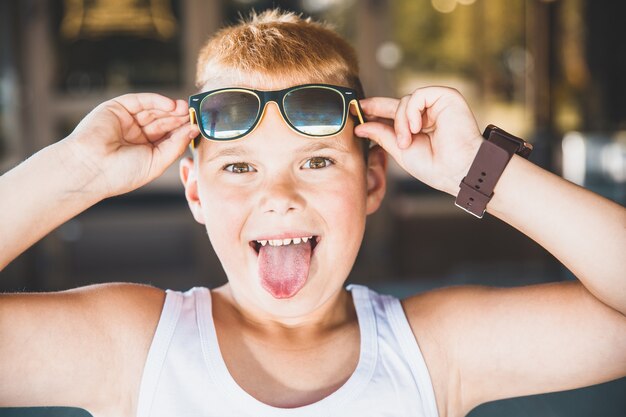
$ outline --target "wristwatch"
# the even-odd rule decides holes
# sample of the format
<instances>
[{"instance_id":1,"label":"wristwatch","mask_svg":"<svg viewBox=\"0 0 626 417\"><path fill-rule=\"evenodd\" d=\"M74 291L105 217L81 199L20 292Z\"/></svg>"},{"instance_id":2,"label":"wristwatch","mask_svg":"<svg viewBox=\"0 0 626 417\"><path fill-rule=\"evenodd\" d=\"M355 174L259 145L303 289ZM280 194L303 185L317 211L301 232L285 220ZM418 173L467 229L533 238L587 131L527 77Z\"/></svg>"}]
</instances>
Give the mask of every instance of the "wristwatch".
<instances>
[{"instance_id":1,"label":"wristwatch","mask_svg":"<svg viewBox=\"0 0 626 417\"><path fill-rule=\"evenodd\" d=\"M532 145L525 141L491 124L484 131L483 136L486 140L482 143L468 172L460 184L460 190L455 201L455 205L481 219L486 211L487 204L492 197L495 186L514 153L527 159L532 150Z\"/></svg>"}]
</instances>

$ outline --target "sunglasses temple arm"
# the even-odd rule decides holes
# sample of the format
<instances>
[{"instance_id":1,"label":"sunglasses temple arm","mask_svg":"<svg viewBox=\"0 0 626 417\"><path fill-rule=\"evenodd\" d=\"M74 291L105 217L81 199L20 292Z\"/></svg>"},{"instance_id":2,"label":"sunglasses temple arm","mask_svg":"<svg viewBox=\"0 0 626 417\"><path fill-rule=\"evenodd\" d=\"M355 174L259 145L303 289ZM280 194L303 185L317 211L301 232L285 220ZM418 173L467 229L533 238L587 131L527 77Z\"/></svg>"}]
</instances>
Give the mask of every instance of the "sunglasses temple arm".
<instances>
[{"instance_id":1,"label":"sunglasses temple arm","mask_svg":"<svg viewBox=\"0 0 626 417\"><path fill-rule=\"evenodd\" d=\"M363 117L363 112L357 99L352 99L349 104L355 106L357 118L358 118L360 123L362 124L366 122L364 115Z\"/></svg>"},{"instance_id":2,"label":"sunglasses temple arm","mask_svg":"<svg viewBox=\"0 0 626 417\"><path fill-rule=\"evenodd\" d=\"M195 111L193 108L189 108L189 113L190 123L193 124L198 124ZM201 135L199 135L193 139L190 143L190 147L192 151L194 150L197 145L197 141L200 139Z\"/></svg>"}]
</instances>

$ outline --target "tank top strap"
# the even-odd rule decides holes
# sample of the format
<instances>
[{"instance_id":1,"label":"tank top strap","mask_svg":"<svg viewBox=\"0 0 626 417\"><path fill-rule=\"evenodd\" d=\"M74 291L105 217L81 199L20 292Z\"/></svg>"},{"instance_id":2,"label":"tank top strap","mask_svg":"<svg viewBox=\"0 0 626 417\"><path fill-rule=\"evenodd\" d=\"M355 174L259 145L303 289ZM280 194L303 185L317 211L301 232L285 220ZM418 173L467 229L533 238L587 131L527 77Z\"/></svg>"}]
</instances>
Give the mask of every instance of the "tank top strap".
<instances>
[{"instance_id":1,"label":"tank top strap","mask_svg":"<svg viewBox=\"0 0 626 417\"><path fill-rule=\"evenodd\" d=\"M345 288L352 293L354 303L358 318L360 331L361 343L361 349L362 349L360 361L362 361L365 369L372 369L375 367L378 355L378 332L376 318L369 288L362 285L350 284Z\"/></svg>"},{"instance_id":2,"label":"tank top strap","mask_svg":"<svg viewBox=\"0 0 626 417\"><path fill-rule=\"evenodd\" d=\"M423 408L426 417L438 417L438 412L434 390L429 372L426 363L399 299L391 296L381 296L388 322L402 351L404 357L409 364L411 372L417 384L420 396L423 401Z\"/></svg>"},{"instance_id":3,"label":"tank top strap","mask_svg":"<svg viewBox=\"0 0 626 417\"><path fill-rule=\"evenodd\" d=\"M152 406L160 377L160 375L165 363L168 350L178 323L183 304L183 295L179 292L174 291L167 289L165 298L160 318L146 360L142 376L138 400L137 417L147 417L151 414Z\"/></svg>"}]
</instances>

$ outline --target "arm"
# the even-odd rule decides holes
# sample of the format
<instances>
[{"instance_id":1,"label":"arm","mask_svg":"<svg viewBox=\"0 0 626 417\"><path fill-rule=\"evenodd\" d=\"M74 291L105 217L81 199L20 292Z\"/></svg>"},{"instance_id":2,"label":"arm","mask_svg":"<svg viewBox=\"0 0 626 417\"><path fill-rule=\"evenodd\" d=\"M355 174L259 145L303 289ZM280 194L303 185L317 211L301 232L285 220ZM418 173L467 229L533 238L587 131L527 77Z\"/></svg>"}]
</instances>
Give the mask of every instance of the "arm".
<instances>
[{"instance_id":1,"label":"arm","mask_svg":"<svg viewBox=\"0 0 626 417\"><path fill-rule=\"evenodd\" d=\"M198 134L197 127L188 124L187 104L181 101L175 102L165 97L154 94L129 94L103 103L85 117L70 136L42 150L0 178L0 270L25 250L55 228L104 198L125 193L140 187L157 177L183 153L191 138Z\"/></svg>"},{"instance_id":2,"label":"arm","mask_svg":"<svg viewBox=\"0 0 626 417\"><path fill-rule=\"evenodd\" d=\"M566 181L516 156L503 172L487 210L531 237L552 253L579 277L580 282L552 284L503 289L480 287L449 288L413 297L404 303L406 314L428 362L441 415L464 415L480 403L509 397L569 389L611 380L626 374L626 281L624 275L626 264L621 254L626 246L626 210L618 205ZM424 182L451 195L456 195L482 140L472 114L458 92L450 89L436 87L418 90L400 100L375 98L362 101L362 108L372 121L356 128L354 133L374 140L389 152L405 170Z\"/></svg>"},{"instance_id":3,"label":"arm","mask_svg":"<svg viewBox=\"0 0 626 417\"><path fill-rule=\"evenodd\" d=\"M97 174L85 169L79 158L67 158L72 152L67 142L59 142L40 151L18 166L0 177L0 231L0 271L20 254L55 228L96 203L104 197L99 193L94 191L91 186Z\"/></svg>"},{"instance_id":4,"label":"arm","mask_svg":"<svg viewBox=\"0 0 626 417\"><path fill-rule=\"evenodd\" d=\"M559 282L512 288L498 288L478 286L449 287L413 296L403 302L411 327L424 355L435 390L440 417L464 416L480 404L500 399L573 389L609 381L626 375L626 317L599 301L579 282Z\"/></svg>"},{"instance_id":5,"label":"arm","mask_svg":"<svg viewBox=\"0 0 626 417\"><path fill-rule=\"evenodd\" d=\"M79 406L97 414L133 415L145 358L159 318L164 296L163 291L151 287L126 284L107 284L54 293L24 294L0 294L0 406ZM197 127L188 125L187 104L154 94L129 94L103 103L85 117L70 136L42 150L17 167L0 177L0 269L51 230L102 199L136 189L157 177L183 153L191 138L197 135Z\"/></svg>"},{"instance_id":6,"label":"arm","mask_svg":"<svg viewBox=\"0 0 626 417\"><path fill-rule=\"evenodd\" d=\"M542 169L515 154L495 187L493 200L488 205L489 212L527 235L549 251L571 271L596 298L625 315L626 312L626 209L619 205Z\"/></svg>"},{"instance_id":7,"label":"arm","mask_svg":"<svg viewBox=\"0 0 626 417\"><path fill-rule=\"evenodd\" d=\"M102 284L54 293L0 294L0 407L61 406L71 406L84 408L94 415L134 415L140 382L149 347L159 319L164 297L163 290L136 284Z\"/></svg>"},{"instance_id":8,"label":"arm","mask_svg":"<svg viewBox=\"0 0 626 417\"><path fill-rule=\"evenodd\" d=\"M532 238L555 256L580 279L590 292L600 300L621 313L626 315L626 257L622 256L626 243L626 209L613 202L569 182L519 157L514 155L495 188L493 198L487 207L488 211ZM361 103L365 113L376 121L357 126L355 132L358 136L370 137L388 151L405 170L421 181L454 196L458 194L460 182L468 171L482 141L477 125L462 96L454 90L440 87L418 89L413 95L398 100L382 98L367 99Z\"/></svg>"}]
</instances>

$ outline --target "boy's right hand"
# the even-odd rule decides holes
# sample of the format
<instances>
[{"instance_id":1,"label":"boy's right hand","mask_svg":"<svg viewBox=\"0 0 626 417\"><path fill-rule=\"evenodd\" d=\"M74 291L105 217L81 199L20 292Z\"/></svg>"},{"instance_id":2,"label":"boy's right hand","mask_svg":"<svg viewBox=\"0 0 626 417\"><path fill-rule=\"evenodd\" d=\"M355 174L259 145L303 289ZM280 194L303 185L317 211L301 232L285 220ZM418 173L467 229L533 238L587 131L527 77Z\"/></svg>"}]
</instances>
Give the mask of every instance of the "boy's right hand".
<instances>
[{"instance_id":1,"label":"boy's right hand","mask_svg":"<svg viewBox=\"0 0 626 417\"><path fill-rule=\"evenodd\" d=\"M79 162L78 166L84 167L84 171L76 174L85 176L89 190L104 198L121 194L137 189L161 175L184 151L191 139L199 134L197 126L188 123L189 119L187 103L181 100L175 101L161 95L150 93L140 93L120 96L100 104L85 117L68 137L61 142Z\"/></svg>"}]
</instances>

